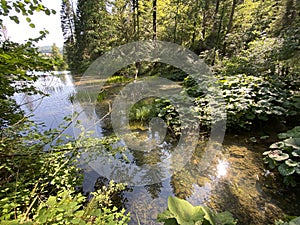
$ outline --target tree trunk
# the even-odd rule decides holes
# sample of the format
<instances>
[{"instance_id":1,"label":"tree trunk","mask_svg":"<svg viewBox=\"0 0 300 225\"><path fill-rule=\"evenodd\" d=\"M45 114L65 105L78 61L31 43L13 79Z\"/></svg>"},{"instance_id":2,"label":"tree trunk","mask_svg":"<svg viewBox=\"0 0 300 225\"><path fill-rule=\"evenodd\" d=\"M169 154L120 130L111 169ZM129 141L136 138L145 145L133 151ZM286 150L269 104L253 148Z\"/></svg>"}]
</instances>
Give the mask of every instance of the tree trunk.
<instances>
[{"instance_id":1,"label":"tree trunk","mask_svg":"<svg viewBox=\"0 0 300 225\"><path fill-rule=\"evenodd\" d=\"M226 34L229 34L230 33L232 28L234 15L236 6L237 4L237 0L233 0L232 3L232 7L229 19L229 22L228 22Z\"/></svg>"},{"instance_id":2,"label":"tree trunk","mask_svg":"<svg viewBox=\"0 0 300 225\"><path fill-rule=\"evenodd\" d=\"M207 13L209 9L210 0L206 0L205 3L204 10L203 10L202 25L202 37L204 41L206 33L207 21Z\"/></svg>"},{"instance_id":3,"label":"tree trunk","mask_svg":"<svg viewBox=\"0 0 300 225\"><path fill-rule=\"evenodd\" d=\"M237 4L237 0L232 0L232 6L230 15L228 25L227 23L227 28L225 36L225 39L227 35L231 32L233 24L233 20L236 6ZM222 51L224 55L226 53L226 49L227 45L226 44L226 40L223 45L223 51Z\"/></svg>"},{"instance_id":4,"label":"tree trunk","mask_svg":"<svg viewBox=\"0 0 300 225\"><path fill-rule=\"evenodd\" d=\"M157 0L153 0L153 40L156 40L157 38Z\"/></svg>"}]
</instances>

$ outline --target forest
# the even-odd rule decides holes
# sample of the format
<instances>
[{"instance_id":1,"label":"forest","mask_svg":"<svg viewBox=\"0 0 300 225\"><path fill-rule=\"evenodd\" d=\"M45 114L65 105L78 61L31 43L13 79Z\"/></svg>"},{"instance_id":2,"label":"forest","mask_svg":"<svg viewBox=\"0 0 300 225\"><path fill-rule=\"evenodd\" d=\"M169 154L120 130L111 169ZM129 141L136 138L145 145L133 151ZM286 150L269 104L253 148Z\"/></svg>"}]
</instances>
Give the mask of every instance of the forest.
<instances>
[{"instance_id":1,"label":"forest","mask_svg":"<svg viewBox=\"0 0 300 225\"><path fill-rule=\"evenodd\" d=\"M292 225L300 223L299 201L300 173L300 1L296 0L79 0L61 0L61 12L45 7L42 0L0 0L0 94L1 98L0 139L0 224L157 224L174 225L201 224L205 225L258 224ZM42 99L52 97L34 86L41 79L36 73L68 69L75 84L82 82L85 89L85 79L95 69L97 60L109 52L127 55L122 51L122 46L129 46L133 43L152 43L157 47L162 43L171 43L181 49L187 49L209 67L214 83L208 83L174 65L164 63L159 59L155 61L137 61L121 69L105 80L101 90L96 90L95 96L88 96L89 100L95 100L95 113L100 121L104 136L96 139L78 119L79 114L68 115L58 127L45 129L45 124L31 120L14 96L24 93L28 96L38 96ZM155 171L162 181L147 184L143 187L150 196L150 203L138 195L134 196L137 207L127 199L139 190L129 184L99 177L93 187L94 191L90 193L83 192L85 176L82 159L88 153L102 156L107 154L124 164L124 172L128 165L153 166L167 164L163 154L176 155L170 145L180 145L183 136L190 144L192 137L185 131L191 126L184 123L199 126L197 145L184 166L172 173L168 179L163 179L163 169ZM150 93L161 93L154 79L162 79L181 88L182 92L173 95L171 99L151 96L129 104L128 117L130 134L124 134L124 140L135 141L130 135L138 133L137 138L142 139L154 123L164 122L166 139L157 148L142 153L121 144L123 139L113 133L116 126L111 108L119 93L141 83L146 79L151 84ZM63 56L56 46L52 46L52 57L43 55L36 44L47 36L48 31L40 31L40 36L21 44L9 40L3 18L8 18L18 24L21 17L25 17L29 27L35 27L29 17L41 11L47 15L60 14L61 24L64 39ZM211 141L210 134L216 127L225 133L219 138L222 151L205 171L200 170L202 158L205 153L203 146ZM183 91L191 102L188 107L189 116L182 116L174 101L184 101ZM81 103L86 96L79 88L77 92L66 97L70 104ZM213 197L200 201L202 191L207 189L209 183ZM82 132L75 138L65 132L71 127L76 127ZM223 106L216 107L215 91L222 100ZM165 54L175 58L173 50L169 49ZM218 172L219 168L228 169L227 173ZM151 206L157 200L164 202ZM168 184L173 191L166 191ZM224 128L217 125L224 122ZM211 90L212 96L204 89Z\"/></svg>"}]
</instances>

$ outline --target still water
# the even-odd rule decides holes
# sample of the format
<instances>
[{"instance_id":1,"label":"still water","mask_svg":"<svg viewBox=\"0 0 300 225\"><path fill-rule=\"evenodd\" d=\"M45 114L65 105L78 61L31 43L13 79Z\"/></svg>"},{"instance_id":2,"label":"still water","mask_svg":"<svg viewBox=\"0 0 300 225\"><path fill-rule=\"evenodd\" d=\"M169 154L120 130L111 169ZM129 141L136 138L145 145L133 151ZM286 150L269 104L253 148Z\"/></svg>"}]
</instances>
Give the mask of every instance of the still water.
<instances>
[{"instance_id":1,"label":"still water","mask_svg":"<svg viewBox=\"0 0 300 225\"><path fill-rule=\"evenodd\" d=\"M238 219L240 224L272 224L275 218L282 217L284 213L293 215L300 214L299 199L299 192L288 190L279 183L276 177L265 168L262 161L261 153L265 150L263 144L254 144L248 141L250 137L234 135L226 137L222 148L204 172L201 167L201 160L205 146L205 141L199 141L198 146L184 167L156 183L150 182L146 185L131 186L121 196L120 202L131 214L131 224L143 224L147 225L158 224L156 220L157 214L164 211L167 207L167 198L171 195L185 199L195 205L204 204L219 212L227 210L233 213L234 217ZM96 132L95 136L100 138L111 133L101 122L96 123L95 119L101 118L101 105L92 112L87 113L81 105L72 101L72 97L76 92L75 80L70 73L64 72L55 76L42 74L36 83L36 87L50 96L44 97L37 95L30 96L23 94L19 94L14 97L34 122L45 123L45 129L55 128L61 124L66 116L72 116L75 111L80 113L78 118L85 127L89 127ZM150 152L138 152L127 149L124 153L128 160L122 165L127 176L134 174L129 168L158 164L169 158L175 140L169 140L162 143L160 147ZM105 178L96 171L94 166L84 165L85 175L83 186L83 191L88 193L105 184L110 177ZM154 138L147 130L137 130L141 138ZM65 131L75 137L81 132L72 126ZM156 175L164 172L163 168L156 170Z\"/></svg>"}]
</instances>

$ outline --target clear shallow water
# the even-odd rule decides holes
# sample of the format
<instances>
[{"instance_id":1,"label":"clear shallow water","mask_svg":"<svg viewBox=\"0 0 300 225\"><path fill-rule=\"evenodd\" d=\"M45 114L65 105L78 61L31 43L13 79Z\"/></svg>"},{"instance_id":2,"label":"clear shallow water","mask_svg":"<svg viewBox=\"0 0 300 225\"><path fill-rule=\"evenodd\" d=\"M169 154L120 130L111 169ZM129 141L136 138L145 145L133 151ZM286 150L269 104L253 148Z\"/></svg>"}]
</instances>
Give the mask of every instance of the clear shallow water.
<instances>
[{"instance_id":1,"label":"clear shallow water","mask_svg":"<svg viewBox=\"0 0 300 225\"><path fill-rule=\"evenodd\" d=\"M45 127L44 129L51 129L56 128L61 125L64 121L64 117L71 117L75 112L79 113L78 119L84 123L87 128L88 124L92 124L91 118L85 113L82 107L78 104L73 104L70 99L76 93L76 89L72 75L66 71L61 72L55 72L55 76L50 74L46 74L40 73L40 77L34 85L36 88L49 96L35 95L29 95L22 93L15 94L14 98L20 106L21 105L27 116L30 116L31 120L32 120L38 123L44 123ZM76 137L80 131L72 126L71 126L64 132L67 134ZM102 135L102 130L100 126L96 126L97 135L100 136Z\"/></svg>"},{"instance_id":2,"label":"clear shallow water","mask_svg":"<svg viewBox=\"0 0 300 225\"><path fill-rule=\"evenodd\" d=\"M299 189L287 189L281 185L274 174L267 172L263 164L261 154L264 150L264 143L252 144L248 141L249 137L243 135L239 136L228 136L225 140L223 149L204 172L201 167L201 159L205 146L205 142L199 142L198 148L194 152L191 158L183 168L161 182L148 185L131 187L122 194L120 201L131 213L132 219L131 224L157 224L156 220L157 214L164 211L167 207L167 196L175 195L188 201L195 205L204 204L218 211L230 210L239 220L239 224L272 224L275 218L283 217L284 213L293 215L300 214L299 199ZM58 76L42 76L35 85L41 90L49 94L51 96L42 98L38 95L30 96L19 94L14 97L28 115L33 115L32 120L46 124L45 129L54 128L60 125L64 117L72 115L74 111L80 112L79 120L86 126L96 130L96 136L101 137L110 133L109 129L104 123L98 124L94 127L95 118L99 118L106 113L100 104L93 113L95 117L89 117L91 112L86 113L80 104L72 104L70 98L76 91L72 74L63 73ZM167 141L167 145L154 151L148 152L138 152L127 149L124 153L128 160L127 165L133 165L137 166L157 164L167 158L172 151L172 147L168 145L171 141ZM103 185L103 178L92 167L85 165L85 177L83 188L85 192L90 192ZM70 126L65 132L70 135L78 135L79 131ZM136 130L144 138L150 137L148 132Z\"/></svg>"}]
</instances>

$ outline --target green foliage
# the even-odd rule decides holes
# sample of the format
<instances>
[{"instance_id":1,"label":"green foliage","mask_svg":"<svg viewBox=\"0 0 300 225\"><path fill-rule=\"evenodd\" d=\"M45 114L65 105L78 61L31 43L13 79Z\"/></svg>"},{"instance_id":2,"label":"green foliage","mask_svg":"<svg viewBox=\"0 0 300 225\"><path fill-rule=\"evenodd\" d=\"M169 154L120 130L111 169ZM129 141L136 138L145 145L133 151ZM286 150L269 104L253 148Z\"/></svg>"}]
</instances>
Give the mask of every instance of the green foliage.
<instances>
[{"instance_id":1,"label":"green foliage","mask_svg":"<svg viewBox=\"0 0 300 225\"><path fill-rule=\"evenodd\" d=\"M0 211L1 213L0 218L5 219L9 219L18 217L23 213L27 211L29 217L32 209L36 208L38 200L41 200L48 195L61 190L72 189L81 183L81 176L77 164L76 155L74 149L74 142L65 143L61 134L63 127L60 129L56 129L42 133L37 126L29 122L23 122L16 125L1 130L1 145L0 149L1 161L1 183L2 189L0 195ZM54 146L49 149L45 149L45 146Z\"/></svg>"},{"instance_id":2,"label":"green foliage","mask_svg":"<svg viewBox=\"0 0 300 225\"><path fill-rule=\"evenodd\" d=\"M81 184L82 178L82 174L79 168L79 159L82 152L93 147L93 149L102 148L98 140L94 140L86 137L87 135L82 133L76 140L62 133L72 122L71 118L66 118L66 124L57 129L54 129L41 133L39 127L29 122L23 122L18 125L6 128L1 131L0 150L0 174L1 178L0 207L0 219L6 221L17 221L21 223L29 221L42 224L65 224L66 220L70 224L125 224L128 220L128 216L125 216L124 211L120 211L113 207L111 199L113 193L125 189L124 185L112 183L94 193L94 198L85 207L85 198L75 191ZM104 144L113 140L104 140L99 141Z\"/></svg>"},{"instance_id":3,"label":"green foliage","mask_svg":"<svg viewBox=\"0 0 300 225\"><path fill-rule=\"evenodd\" d=\"M30 224L76 224L80 225L91 224L104 224L121 225L129 223L129 214L125 215L125 209L119 210L115 207L111 207L111 202L107 200L111 197L110 194L117 191L124 190L124 185L116 185L111 182L105 190L100 190L92 194L93 198L86 204L86 197L79 193L75 193L74 191L64 190L59 191L55 196L49 196L48 199L40 203L32 217L25 220L24 219L20 219L8 221L2 221L2 223L9 224ZM23 214L19 217L22 218Z\"/></svg>"},{"instance_id":4,"label":"green foliage","mask_svg":"<svg viewBox=\"0 0 300 225\"><path fill-rule=\"evenodd\" d=\"M181 127L181 121L179 115L179 114L176 108L169 99L156 99L155 102L155 107L158 113L158 117L162 118L166 123L168 127L172 130L175 135L180 135Z\"/></svg>"},{"instance_id":5,"label":"green foliage","mask_svg":"<svg viewBox=\"0 0 300 225\"><path fill-rule=\"evenodd\" d=\"M236 221L229 212L215 213L207 207L203 206L193 206L188 202L179 198L170 196L168 199L168 209L162 213L158 215L157 222L164 222L165 225L195 225L193 224L202 225L200 224L207 225L218 225L216 224L225 225L232 225L236 224Z\"/></svg>"},{"instance_id":6,"label":"green foliage","mask_svg":"<svg viewBox=\"0 0 300 225\"><path fill-rule=\"evenodd\" d=\"M277 118L278 119L298 114L297 109L298 106L292 91L288 90L288 79L284 79L273 77L259 77L243 74L230 76L220 76L217 82L222 92L222 95L226 105L227 117L227 128L235 128L250 129L252 125L260 121L266 121L272 118ZM203 125L207 125L212 122L211 119L210 110L207 106L212 100L210 95L205 94L195 81L189 76L185 80L184 84L187 92L189 95L195 98L195 111L198 111L200 122Z\"/></svg>"},{"instance_id":7,"label":"green foliage","mask_svg":"<svg viewBox=\"0 0 300 225\"><path fill-rule=\"evenodd\" d=\"M288 185L295 186L297 185L297 178L299 178L300 172L300 126L297 126L292 129L286 132L287 133L282 133L278 134L279 139L282 139L282 141L276 142L269 146L270 150L263 153L265 163L268 164L271 169L277 168L279 172L284 178L284 183Z\"/></svg>"},{"instance_id":8,"label":"green foliage","mask_svg":"<svg viewBox=\"0 0 300 225\"><path fill-rule=\"evenodd\" d=\"M56 45L57 44L53 44L51 48L51 57L53 60L55 64L54 64L52 69L56 71L63 71L67 69L67 65L64 60L62 55L59 49Z\"/></svg>"},{"instance_id":9,"label":"green foliage","mask_svg":"<svg viewBox=\"0 0 300 225\"><path fill-rule=\"evenodd\" d=\"M2 107L1 112L2 110L0 121L0 127L7 125L12 124L16 122L22 118L22 114L16 114L15 112L19 110L15 102L11 97L16 93L26 93L30 95L39 92L33 87L33 83L38 77L31 71L37 70L42 71L50 69L52 62L40 56L37 48L35 48L33 42L30 41L25 44L17 44L9 41L5 41L0 43L0 102Z\"/></svg>"},{"instance_id":10,"label":"green foliage","mask_svg":"<svg viewBox=\"0 0 300 225\"><path fill-rule=\"evenodd\" d=\"M17 13L21 13L23 16L27 16L26 20L29 24L31 26L34 26L34 24L32 25L31 20L32 19L28 18L36 12L43 11L46 15L55 14L56 12L55 10L51 10L43 5L41 0L20 0L12 1L2 0L0 3L0 16L9 16L10 19L17 23L19 23L19 19L17 15L10 16L11 11L13 11ZM2 20L0 20L0 23L2 27Z\"/></svg>"},{"instance_id":11,"label":"green foliage","mask_svg":"<svg viewBox=\"0 0 300 225\"><path fill-rule=\"evenodd\" d=\"M118 83L122 83L132 81L132 80L131 78L127 78L123 76L112 76L108 78L106 82L108 84Z\"/></svg>"},{"instance_id":12,"label":"green foliage","mask_svg":"<svg viewBox=\"0 0 300 225\"><path fill-rule=\"evenodd\" d=\"M131 122L140 122L143 124L144 124L148 123L151 119L157 115L156 109L156 105L154 103L154 99L150 98L148 99L144 99L140 101L133 105L133 106L130 110L129 114L129 118Z\"/></svg>"},{"instance_id":13,"label":"green foliage","mask_svg":"<svg viewBox=\"0 0 300 225\"><path fill-rule=\"evenodd\" d=\"M296 225L300 224L300 217L297 217L287 222L285 222L281 220L279 220L275 221L275 225Z\"/></svg>"},{"instance_id":14,"label":"green foliage","mask_svg":"<svg viewBox=\"0 0 300 225\"><path fill-rule=\"evenodd\" d=\"M98 139L94 141L83 133L75 140L63 133L72 123L72 118L65 118L65 125L41 133L42 127L29 121L24 115L11 96L17 93L24 93L30 95L40 93L34 88L33 83L39 78L35 75L35 71L48 71L62 59L57 48L53 47L54 60L42 56L33 44L45 37L47 31L41 31L39 37L28 41L24 44L17 44L6 40L2 41L2 33L0 44L0 93L1 99L0 138L0 219L2 224L126 224L129 220L124 210L120 210L112 206L110 199L112 193L125 189L123 185L116 185L112 183L107 187L93 194L94 198L86 204L86 198L75 190L82 184L82 175L79 163L80 154L93 145L99 145ZM31 28L36 27L31 22L30 15L37 11L44 11L47 16L56 12L43 6L40 0L24 0L10 1L2 0L0 4L0 16L8 16L12 20L19 24L18 12L27 17L26 20ZM4 27L0 18L0 28ZM12 10L16 15L9 16Z\"/></svg>"}]
</instances>

